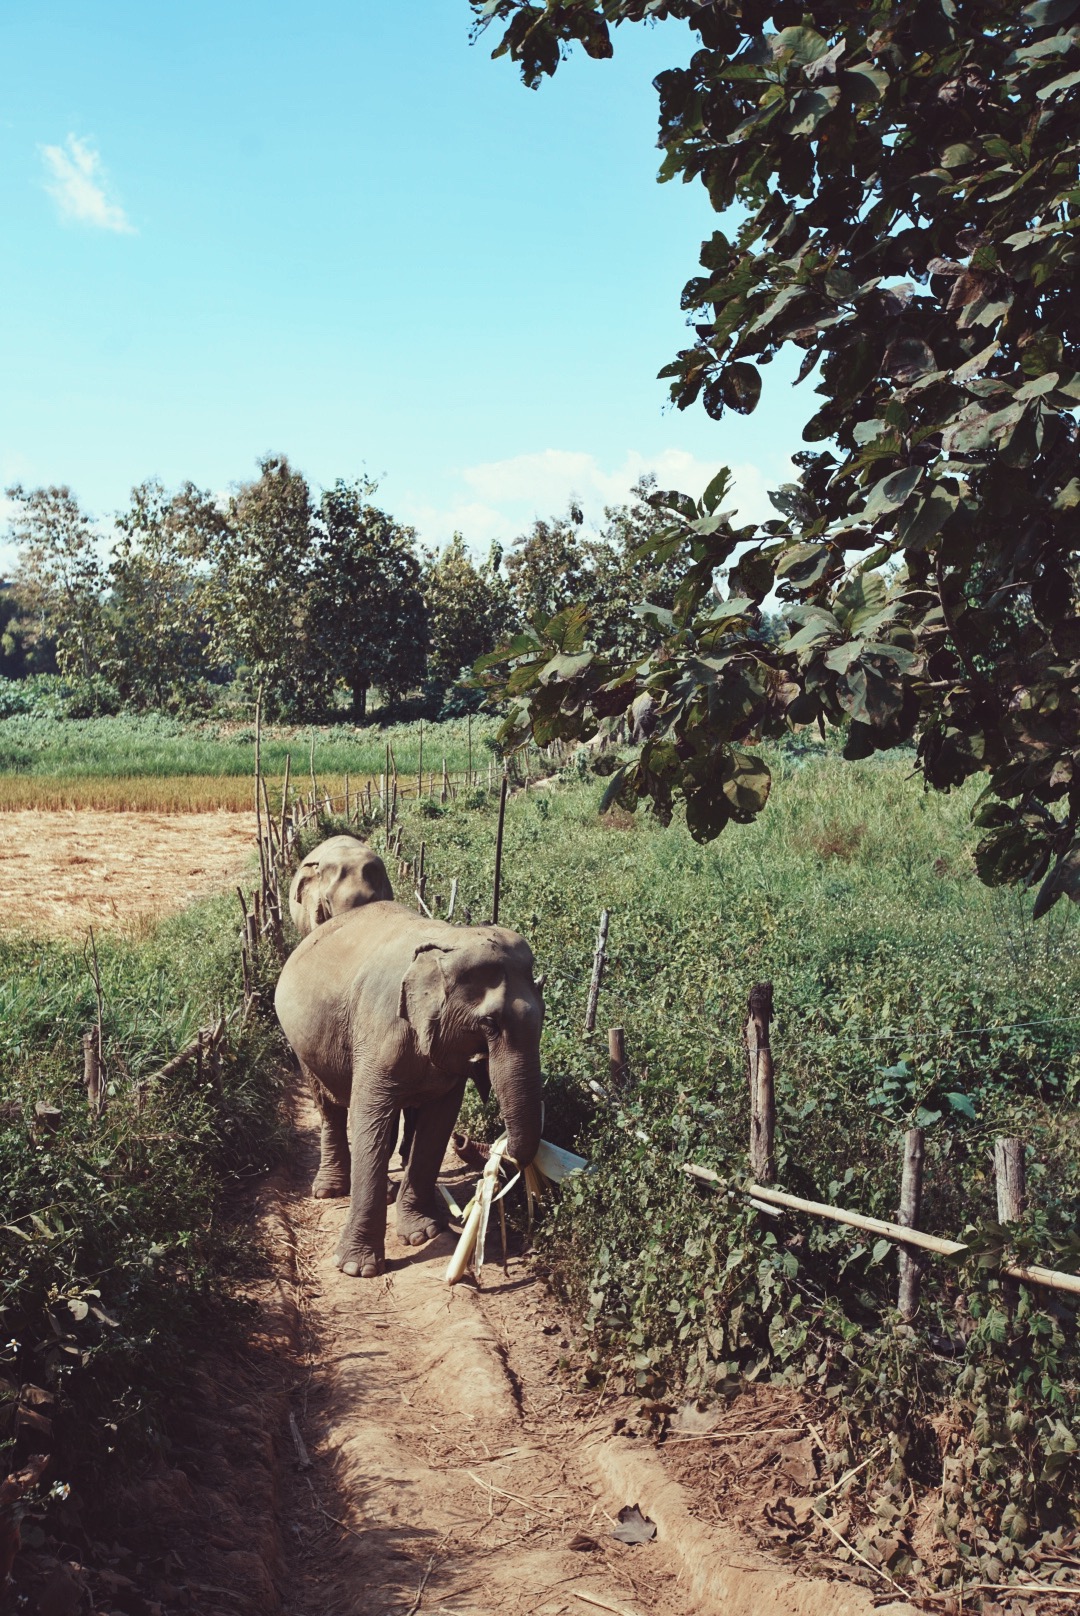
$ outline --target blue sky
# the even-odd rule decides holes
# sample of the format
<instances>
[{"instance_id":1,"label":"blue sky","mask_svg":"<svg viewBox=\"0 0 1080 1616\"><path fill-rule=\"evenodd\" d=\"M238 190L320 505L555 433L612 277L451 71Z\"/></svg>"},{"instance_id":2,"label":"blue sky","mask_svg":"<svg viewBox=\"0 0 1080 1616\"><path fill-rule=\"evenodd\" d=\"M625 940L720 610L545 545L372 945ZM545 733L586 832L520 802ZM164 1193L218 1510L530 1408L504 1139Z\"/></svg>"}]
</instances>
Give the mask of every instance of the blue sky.
<instances>
[{"instance_id":1,"label":"blue sky","mask_svg":"<svg viewBox=\"0 0 1080 1616\"><path fill-rule=\"evenodd\" d=\"M656 184L654 73L686 57L692 38L680 24L620 29L613 62L574 59L536 93L526 90L507 61L489 59L494 35L471 46L466 0L191 1L179 7L120 0L5 0L0 28L0 208L7 223L0 322L0 479L68 483L100 518L124 505L130 485L150 475L220 490L253 474L260 453L284 451L319 485L364 471L380 477L382 503L434 543L459 528L480 552L577 496L592 518L650 467L667 483L696 493L719 463L734 465L746 515L766 515L764 489L780 481L813 402L773 366L756 416L716 425L699 410L671 412L656 373L684 339L679 293L714 222L701 188Z\"/></svg>"}]
</instances>

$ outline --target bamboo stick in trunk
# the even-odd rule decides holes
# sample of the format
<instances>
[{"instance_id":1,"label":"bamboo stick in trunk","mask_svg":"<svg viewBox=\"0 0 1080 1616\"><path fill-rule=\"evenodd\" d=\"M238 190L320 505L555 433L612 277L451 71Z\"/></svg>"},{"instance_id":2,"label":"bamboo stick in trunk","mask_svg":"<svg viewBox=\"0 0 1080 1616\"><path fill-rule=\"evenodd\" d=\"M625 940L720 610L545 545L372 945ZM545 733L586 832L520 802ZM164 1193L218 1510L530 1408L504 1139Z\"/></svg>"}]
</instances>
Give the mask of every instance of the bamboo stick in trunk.
<instances>
[{"instance_id":1,"label":"bamboo stick in trunk","mask_svg":"<svg viewBox=\"0 0 1080 1616\"><path fill-rule=\"evenodd\" d=\"M98 1030L96 1026L87 1031L83 1036L84 1068L83 1080L87 1091L88 1106L95 1114L99 1113L102 1107L101 1065L99 1055L99 1045Z\"/></svg>"},{"instance_id":2,"label":"bamboo stick in trunk","mask_svg":"<svg viewBox=\"0 0 1080 1616\"><path fill-rule=\"evenodd\" d=\"M1017 1138L998 1138L994 1144L994 1163L998 1221L1002 1224L1016 1224L1022 1216L1026 1203L1026 1175L1023 1142ZM1007 1281L1003 1285L1003 1295L1008 1307L1014 1307L1019 1297L1016 1283Z\"/></svg>"},{"instance_id":3,"label":"bamboo stick in trunk","mask_svg":"<svg viewBox=\"0 0 1080 1616\"><path fill-rule=\"evenodd\" d=\"M625 1086L627 1075L625 1033L623 1027L611 1027L608 1031L609 1065L609 1079L612 1090L616 1093Z\"/></svg>"},{"instance_id":4,"label":"bamboo stick in trunk","mask_svg":"<svg viewBox=\"0 0 1080 1616\"><path fill-rule=\"evenodd\" d=\"M280 840L283 858L289 851L286 831L288 815L288 800L291 764L291 754L286 752L285 767L282 791L280 826Z\"/></svg>"}]
</instances>

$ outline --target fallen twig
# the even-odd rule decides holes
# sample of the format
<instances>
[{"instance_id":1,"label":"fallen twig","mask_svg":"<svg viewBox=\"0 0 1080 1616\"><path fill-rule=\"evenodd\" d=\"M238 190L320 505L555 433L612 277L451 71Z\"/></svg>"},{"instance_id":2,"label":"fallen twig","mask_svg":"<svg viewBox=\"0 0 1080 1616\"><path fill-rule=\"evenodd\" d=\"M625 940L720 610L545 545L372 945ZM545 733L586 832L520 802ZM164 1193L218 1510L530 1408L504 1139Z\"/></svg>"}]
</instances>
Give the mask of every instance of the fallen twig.
<instances>
[{"instance_id":1,"label":"fallen twig","mask_svg":"<svg viewBox=\"0 0 1080 1616\"><path fill-rule=\"evenodd\" d=\"M476 1476L470 1470L465 1470L464 1474L477 1485L489 1493L498 1495L519 1503L527 1508L541 1513L554 1514L561 1513L550 1508L497 1487L495 1487Z\"/></svg>"},{"instance_id":2,"label":"fallen twig","mask_svg":"<svg viewBox=\"0 0 1080 1616\"><path fill-rule=\"evenodd\" d=\"M696 1433L671 1432L664 1436L664 1445L675 1442L702 1440L731 1440L768 1434L787 1434L801 1431L806 1428L801 1425L787 1427L763 1428L752 1428L735 1431L716 1431Z\"/></svg>"},{"instance_id":3,"label":"fallen twig","mask_svg":"<svg viewBox=\"0 0 1080 1616\"><path fill-rule=\"evenodd\" d=\"M875 1449L865 1460L845 1473L835 1482L818 1494L814 1495L815 1502L828 1496L839 1489L846 1483L852 1479L870 1464L880 1449Z\"/></svg>"},{"instance_id":4,"label":"fallen twig","mask_svg":"<svg viewBox=\"0 0 1080 1616\"><path fill-rule=\"evenodd\" d=\"M581 1592L577 1590L567 1590L572 1596L584 1602L613 1613L617 1616L636 1616L625 1607L612 1604L596 1596Z\"/></svg>"},{"instance_id":5,"label":"fallen twig","mask_svg":"<svg viewBox=\"0 0 1080 1616\"><path fill-rule=\"evenodd\" d=\"M827 1516L815 1514L815 1520L826 1528L859 1562L876 1575L880 1577L905 1598L907 1597L906 1591L888 1574L862 1554L845 1538Z\"/></svg>"},{"instance_id":6,"label":"fallen twig","mask_svg":"<svg viewBox=\"0 0 1080 1616\"><path fill-rule=\"evenodd\" d=\"M298 1466L301 1471L306 1471L312 1467L312 1462L304 1444L295 1415L290 1409L288 1416L289 1425L297 1455Z\"/></svg>"},{"instance_id":7,"label":"fallen twig","mask_svg":"<svg viewBox=\"0 0 1080 1616\"><path fill-rule=\"evenodd\" d=\"M427 1566L420 1580L415 1598L404 1614L404 1616L416 1616L421 1604L426 1587L436 1563L437 1555L433 1553L429 1558Z\"/></svg>"}]
</instances>

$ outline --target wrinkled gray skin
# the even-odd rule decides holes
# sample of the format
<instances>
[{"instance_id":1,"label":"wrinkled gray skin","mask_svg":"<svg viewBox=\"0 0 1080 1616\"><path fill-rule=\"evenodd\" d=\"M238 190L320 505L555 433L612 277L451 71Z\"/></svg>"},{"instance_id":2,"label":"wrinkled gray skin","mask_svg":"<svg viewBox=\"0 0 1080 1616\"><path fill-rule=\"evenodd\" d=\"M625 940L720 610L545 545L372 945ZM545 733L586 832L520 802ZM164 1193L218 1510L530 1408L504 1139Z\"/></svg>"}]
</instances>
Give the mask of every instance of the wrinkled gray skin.
<instances>
[{"instance_id":1,"label":"wrinkled gray skin","mask_svg":"<svg viewBox=\"0 0 1080 1616\"><path fill-rule=\"evenodd\" d=\"M350 1276L372 1277L383 1271L386 1216L386 1176L401 1107L417 1107L416 1133L396 1204L397 1234L412 1246L434 1237L449 1219L436 1185L438 1173L469 1075L486 1067L507 1127L510 1153L522 1167L534 1158L541 1134L540 1038L544 1008L529 946L517 933L494 926L460 927L419 915L397 903L375 902L332 918L314 930L293 952L282 971L274 999L280 1025L301 1063L324 1092L320 1179L339 1194L347 1179L351 1205L334 1260Z\"/></svg>"},{"instance_id":2,"label":"wrinkled gray skin","mask_svg":"<svg viewBox=\"0 0 1080 1616\"><path fill-rule=\"evenodd\" d=\"M328 839L312 850L297 869L290 886L289 905L293 922L302 937L333 916L373 901L391 901L394 894L383 861L373 849L357 838L346 833Z\"/></svg>"}]
</instances>

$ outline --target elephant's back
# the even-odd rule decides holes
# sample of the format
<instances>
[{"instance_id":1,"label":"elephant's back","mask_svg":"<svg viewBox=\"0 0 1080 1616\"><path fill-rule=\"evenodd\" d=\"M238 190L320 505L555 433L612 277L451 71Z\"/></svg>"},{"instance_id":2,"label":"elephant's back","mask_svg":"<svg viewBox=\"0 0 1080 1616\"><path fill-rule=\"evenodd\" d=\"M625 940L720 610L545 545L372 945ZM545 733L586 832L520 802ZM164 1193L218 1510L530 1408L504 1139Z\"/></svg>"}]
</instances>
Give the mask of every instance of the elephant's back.
<instances>
[{"instance_id":1,"label":"elephant's back","mask_svg":"<svg viewBox=\"0 0 1080 1616\"><path fill-rule=\"evenodd\" d=\"M395 902L379 901L345 911L320 924L300 942L284 964L275 992L275 1009L284 1033L301 1059L307 1059L300 1046L315 1047L332 1034L335 1043L347 1035L355 1013L396 1016L402 978L411 963L417 946L432 934L432 940L453 929L442 922L429 920Z\"/></svg>"}]
</instances>

